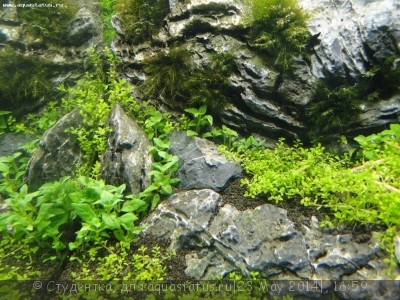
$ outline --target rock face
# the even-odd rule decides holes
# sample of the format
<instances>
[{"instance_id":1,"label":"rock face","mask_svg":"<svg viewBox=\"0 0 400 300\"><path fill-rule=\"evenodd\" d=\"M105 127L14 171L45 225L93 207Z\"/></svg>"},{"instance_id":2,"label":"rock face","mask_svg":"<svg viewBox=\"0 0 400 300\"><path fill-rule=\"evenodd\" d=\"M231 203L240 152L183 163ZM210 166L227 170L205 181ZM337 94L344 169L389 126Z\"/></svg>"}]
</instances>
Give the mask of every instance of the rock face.
<instances>
[{"instance_id":1,"label":"rock face","mask_svg":"<svg viewBox=\"0 0 400 300\"><path fill-rule=\"evenodd\" d=\"M298 229L288 218L286 210L267 204L240 212L230 204L224 204L222 198L211 190L205 189L177 193L161 203L157 208L142 224L145 228L144 233L166 239L171 239L170 250L186 251L186 274L196 279L210 280L237 270L246 275L255 271L259 272L261 278L272 280L315 280L325 292L334 288L334 280L369 280L385 278L382 266L377 262L382 260L378 256L380 250L374 239L360 243L354 241L351 234L338 235L334 236L320 231L317 219L313 217L310 225ZM345 299L385 299L396 299L400 297L399 282L386 281L363 289L363 297L356 295L347 289L333 291ZM316 299L322 293L297 290L292 296L306 296Z\"/></svg>"},{"instance_id":2,"label":"rock face","mask_svg":"<svg viewBox=\"0 0 400 300\"><path fill-rule=\"evenodd\" d=\"M209 65L208 57L209 53L233 53L236 59L237 69L227 80L240 92L232 98L237 99L217 114L222 122L233 128L251 133L256 133L272 138L285 137L292 140L298 137L307 137L310 131L305 108L310 102L314 84L319 79L329 84L353 84L362 78L371 67L378 65L392 55L399 55L400 30L399 3L395 0L342 0L336 1L302 0L298 2L311 13L308 28L313 40L309 59L300 56L294 59L291 70L282 73L269 65L246 43L246 28L242 25L245 14L244 1L222 0L215 1L203 0L169 1L170 12L165 19L165 25L151 41L137 45L130 45L124 42L119 19L115 18L114 23L122 38L115 40L112 45L113 51L122 57L125 67L124 73L133 83L141 82L147 78L141 66L145 58L168 51L173 44L180 44L191 52L194 63L200 66ZM382 102L384 106L391 106L391 112L378 108L383 105L378 102L373 110L374 117L362 110L360 118L352 123L346 134L350 136L357 134L365 129L376 130L386 124L399 121L399 102L396 97ZM160 99L165 104L169 104L164 99Z\"/></svg>"},{"instance_id":3,"label":"rock face","mask_svg":"<svg viewBox=\"0 0 400 300\"><path fill-rule=\"evenodd\" d=\"M368 1L360 0L353 0L349 1L341 0L333 2L328 0L300 0L302 5L313 12L313 16L309 23L309 28L312 35L319 34L320 43L314 48L315 52L312 63L313 74L318 78L325 77L336 79L357 79L366 72L368 65L375 62L381 63L391 55L398 53L397 44L400 40L400 3L395 0Z\"/></svg>"},{"instance_id":4,"label":"rock face","mask_svg":"<svg viewBox=\"0 0 400 300\"><path fill-rule=\"evenodd\" d=\"M50 95L50 91L53 93L55 89L50 88L57 86L62 83L69 85L73 85L78 79L82 77L85 71L83 62L87 55L87 50L90 46L95 48L102 43L102 27L100 17L100 6L98 1L91 0L87 1L74 3L76 6L71 19L66 21L62 28L64 36L60 42L55 36L55 40L51 40L45 35L34 36L27 28L32 29L32 25L22 18L20 12L24 10L29 10L32 8L17 8L12 6L16 1L1 1L5 6L0 7L0 52L5 49L10 49L17 55L21 55L28 61L26 68L29 68L29 61L32 60L39 65L35 71L35 75L43 75L41 85L38 86L38 90L44 86L48 87L48 93L33 96L29 99L25 100L23 104L19 103L15 104L9 99L0 100L0 106L14 112L14 114L20 116L38 109L46 102L55 99L51 96L58 98L55 93ZM53 28L45 28L50 23L46 22L41 29L51 36ZM12 72L22 72L24 76L30 76L24 70L25 66L20 66L20 70L16 70ZM60 20L63 20L63 8L54 8L54 10L59 10ZM45 74L41 74L39 68L44 67ZM0 70L2 72L11 72L8 70ZM41 10L41 8L36 8L36 10ZM14 76L14 74L9 74L9 76Z\"/></svg>"},{"instance_id":5,"label":"rock face","mask_svg":"<svg viewBox=\"0 0 400 300\"><path fill-rule=\"evenodd\" d=\"M208 188L217 191L221 191L228 184L229 180L240 177L242 170L239 164L235 162L230 162L222 155L218 154L217 146L207 140L196 137L191 138L186 136L186 132L173 132L170 136L170 152L174 155L178 156L180 167L177 173L180 183L179 187L183 189L196 189Z\"/></svg>"},{"instance_id":6,"label":"rock face","mask_svg":"<svg viewBox=\"0 0 400 300\"><path fill-rule=\"evenodd\" d=\"M64 176L74 176L76 168L82 156L78 142L74 134L67 130L77 126L81 123L82 118L77 108L62 118L51 128L46 131L39 142L38 148L28 163L26 174L26 181L30 190L35 190L45 183L55 181Z\"/></svg>"},{"instance_id":7,"label":"rock face","mask_svg":"<svg viewBox=\"0 0 400 300\"><path fill-rule=\"evenodd\" d=\"M150 178L149 173L151 169L152 160L149 150L151 145L146 136L138 124L128 117L120 106L116 105L112 110L109 119L109 126L111 130L107 142L107 148L103 157L101 175L107 184L118 186L124 183L126 184L126 192L136 194L145 189L150 183Z\"/></svg>"}]
</instances>

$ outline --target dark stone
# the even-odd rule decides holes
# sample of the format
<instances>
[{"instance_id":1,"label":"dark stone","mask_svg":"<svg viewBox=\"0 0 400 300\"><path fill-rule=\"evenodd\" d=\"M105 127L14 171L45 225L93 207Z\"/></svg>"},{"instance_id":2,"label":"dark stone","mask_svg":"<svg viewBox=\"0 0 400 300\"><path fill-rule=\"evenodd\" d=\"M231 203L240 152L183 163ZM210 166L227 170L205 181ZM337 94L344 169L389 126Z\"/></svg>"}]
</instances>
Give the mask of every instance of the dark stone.
<instances>
[{"instance_id":1,"label":"dark stone","mask_svg":"<svg viewBox=\"0 0 400 300\"><path fill-rule=\"evenodd\" d=\"M32 157L29 161L25 178L30 190L35 190L45 183L59 180L62 176L74 176L76 168L82 157L79 145L75 135L68 130L80 125L83 120L77 108L63 117L51 128L46 131L39 142L38 148Z\"/></svg>"},{"instance_id":2,"label":"dark stone","mask_svg":"<svg viewBox=\"0 0 400 300\"><path fill-rule=\"evenodd\" d=\"M146 135L137 123L127 116L120 105L116 105L111 112L109 120L109 125L111 129L107 142L107 148L102 160L101 178L103 178L107 184L118 186L124 183L126 184L126 192L135 194L144 190L150 183L150 177L149 173L151 169L152 158L149 152L151 145Z\"/></svg>"},{"instance_id":3,"label":"dark stone","mask_svg":"<svg viewBox=\"0 0 400 300\"><path fill-rule=\"evenodd\" d=\"M183 189L205 188L209 188L216 191L220 191L225 188L230 180L235 178L240 177L242 169L238 163L232 161L228 161L224 156L218 153L217 146L211 142L207 140L195 137L187 137L186 132L173 132L170 136L170 152L174 155L178 156L180 167L177 173L180 183L179 187Z\"/></svg>"}]
</instances>

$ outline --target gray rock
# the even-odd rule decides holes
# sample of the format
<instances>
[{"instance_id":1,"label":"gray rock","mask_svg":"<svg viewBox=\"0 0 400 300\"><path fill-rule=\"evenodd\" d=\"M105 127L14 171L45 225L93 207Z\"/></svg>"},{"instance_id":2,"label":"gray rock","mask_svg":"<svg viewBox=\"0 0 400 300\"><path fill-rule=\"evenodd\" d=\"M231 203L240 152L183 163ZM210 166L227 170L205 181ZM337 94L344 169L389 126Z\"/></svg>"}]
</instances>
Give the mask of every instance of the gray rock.
<instances>
[{"instance_id":1,"label":"gray rock","mask_svg":"<svg viewBox=\"0 0 400 300\"><path fill-rule=\"evenodd\" d=\"M127 192L135 194L144 190L150 183L151 179L149 173L151 170L152 157L149 151L151 146L146 135L137 123L127 116L120 105L115 105L111 112L109 119L109 124L111 131L107 140L107 148L102 160L101 176L107 184L118 186L125 183Z\"/></svg>"},{"instance_id":2,"label":"gray rock","mask_svg":"<svg viewBox=\"0 0 400 300\"><path fill-rule=\"evenodd\" d=\"M328 83L355 83L372 67L380 64L392 54L398 55L400 38L399 3L395 0L340 0L336 1L324 0L301 0L300 4L312 14L308 27L315 43L309 45L312 51L310 57L295 57L291 69L280 73L247 44L245 36L246 32L244 2L233 0L193 0L187 1L169 0L170 13L165 19L165 28L160 31L158 43L145 42L141 45L131 46L119 40L112 44L113 51L121 55L126 67L124 72L132 82L141 82L147 79L142 67L144 59L161 51L168 50L168 46L177 42L191 52L195 65L204 66L209 64L208 57L209 53L233 53L236 57L237 69L228 79L235 90L232 100L223 111L215 113L223 123L243 132L262 135L275 140L281 137L291 140L310 137L311 129L307 123L307 106L310 101L316 80L321 79ZM370 113L361 113L360 117L355 119L346 135L353 136L364 131L376 131L391 122L398 122L400 105L396 102L391 112L382 110L379 104L370 109ZM160 102L162 107L171 107L167 99L153 99ZM371 104L364 102L366 108Z\"/></svg>"},{"instance_id":3,"label":"gray rock","mask_svg":"<svg viewBox=\"0 0 400 300\"><path fill-rule=\"evenodd\" d=\"M10 132L4 134L0 136L0 157L3 156L9 156L16 152L23 146L27 143L35 139L35 136L18 133Z\"/></svg>"},{"instance_id":4,"label":"gray rock","mask_svg":"<svg viewBox=\"0 0 400 300\"><path fill-rule=\"evenodd\" d=\"M171 240L170 249L186 252L186 274L198 280L212 280L236 270L247 276L254 271L259 272L261 278L267 278L270 283L277 281L288 295L310 298L318 298L324 293L334 293L345 299L384 299L383 295L392 297L387 299L398 299L398 282L388 282L388 284L373 285L373 280L388 280L382 258L382 253L374 236L368 242L356 243L350 234L338 235L334 236L320 231L318 220L313 216L309 227L303 225L300 232L288 218L286 210L267 204L262 205L254 209L239 211L228 203L221 207L223 201L218 194L210 190L195 190L176 194L161 203L141 225L145 227L144 233ZM361 292L361 282L368 280L362 287L362 296L353 296L352 291L340 289L341 279L347 284L357 281ZM318 292L314 289L289 289L288 280L300 280L318 288Z\"/></svg>"},{"instance_id":5,"label":"gray rock","mask_svg":"<svg viewBox=\"0 0 400 300\"><path fill-rule=\"evenodd\" d=\"M80 8L75 17L71 21L68 32L68 36L67 43L75 46L79 46L87 44L88 47L96 45L90 44L91 40L95 37L101 36L102 32L101 25L99 18L99 9L94 7L85 7Z\"/></svg>"},{"instance_id":6,"label":"gray rock","mask_svg":"<svg viewBox=\"0 0 400 300\"><path fill-rule=\"evenodd\" d=\"M55 181L64 176L74 176L76 168L82 157L79 145L75 135L67 130L80 125L82 118L77 108L63 117L51 128L46 131L39 142L38 148L28 163L25 180L28 185L30 190L35 190L45 183Z\"/></svg>"},{"instance_id":7,"label":"gray rock","mask_svg":"<svg viewBox=\"0 0 400 300\"><path fill-rule=\"evenodd\" d=\"M395 254L398 262L400 262L400 235L398 235L394 237L394 240Z\"/></svg>"},{"instance_id":8,"label":"gray rock","mask_svg":"<svg viewBox=\"0 0 400 300\"><path fill-rule=\"evenodd\" d=\"M179 161L180 167L177 172L180 183L179 187L183 189L196 189L209 188L218 191L223 190L231 179L240 177L242 169L238 163L232 161L228 161L224 156L218 153L217 146L211 142L207 140L195 137L191 138L186 136L186 132L173 132L170 136L170 152L179 157Z\"/></svg>"},{"instance_id":9,"label":"gray rock","mask_svg":"<svg viewBox=\"0 0 400 300\"><path fill-rule=\"evenodd\" d=\"M18 16L17 9L25 9L13 7L2 8L0 12L0 43L2 49L8 47L15 51L16 54L24 55L27 59L31 58L42 62L47 71L43 80L51 84L55 87L61 84L72 86L85 74L84 61L87 57L87 51L88 47L96 47L102 43L102 26L100 18L100 6L98 1L92 0L85 1L76 1L77 9L77 13L73 16L69 22L70 26L64 28L69 36L59 43L47 40L44 36L33 36L26 28L30 26L22 21ZM59 98L61 94L52 92L39 99L30 99L21 105L13 105L13 103L7 103L8 109L13 111L15 115L22 116L27 113L40 110L48 101ZM64 9L60 8L58 11L62 14ZM8 1L15 4L15 1ZM50 31L51 27L46 29Z\"/></svg>"},{"instance_id":10,"label":"gray rock","mask_svg":"<svg viewBox=\"0 0 400 300\"><path fill-rule=\"evenodd\" d=\"M373 64L376 59L381 63L392 54L397 53L396 45L400 40L400 25L399 12L400 4L395 0L339 0L334 2L327 0L300 0L301 5L314 12L308 24L311 34L319 34L319 43L315 48L315 56L312 61L313 74L319 78L323 77L347 79L358 79L366 70L368 64Z\"/></svg>"},{"instance_id":11,"label":"gray rock","mask_svg":"<svg viewBox=\"0 0 400 300\"><path fill-rule=\"evenodd\" d=\"M155 210L141 225L145 228L143 233L152 235L160 238L171 239L170 249L178 251L182 249L190 249L209 246L211 241L210 236L205 232L213 215L222 201L218 193L208 189L183 192L176 194L159 204Z\"/></svg>"},{"instance_id":12,"label":"gray rock","mask_svg":"<svg viewBox=\"0 0 400 300\"><path fill-rule=\"evenodd\" d=\"M199 33L199 31L222 31L220 30L230 31L237 30L239 27L242 19L241 12L243 9L243 5L240 1L232 0L190 0L180 4L180 1L170 1L171 14L167 24L168 36L173 39L181 38L188 34L189 35Z\"/></svg>"}]
</instances>

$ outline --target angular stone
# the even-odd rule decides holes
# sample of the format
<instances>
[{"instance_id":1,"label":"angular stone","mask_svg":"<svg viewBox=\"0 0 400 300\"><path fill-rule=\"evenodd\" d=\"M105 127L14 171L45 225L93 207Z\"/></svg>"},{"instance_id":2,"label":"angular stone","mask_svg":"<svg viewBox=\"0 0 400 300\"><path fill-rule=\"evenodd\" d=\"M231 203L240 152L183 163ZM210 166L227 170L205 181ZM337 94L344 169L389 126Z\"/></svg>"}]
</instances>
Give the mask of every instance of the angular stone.
<instances>
[{"instance_id":1,"label":"angular stone","mask_svg":"<svg viewBox=\"0 0 400 300\"><path fill-rule=\"evenodd\" d=\"M208 226L211 218L220 204L221 200L220 195L211 190L207 189L182 192L174 195L159 204L155 210L141 225L145 228L143 232L160 238L171 239L170 249L173 250L189 249L209 246L211 241L210 236L205 232Z\"/></svg>"},{"instance_id":2,"label":"angular stone","mask_svg":"<svg viewBox=\"0 0 400 300\"><path fill-rule=\"evenodd\" d=\"M38 148L28 163L25 180L28 185L30 190L35 190L45 183L55 181L64 176L74 176L78 164L82 157L80 147L75 135L68 130L78 126L82 123L82 118L77 108L63 117L51 128L46 131L39 142Z\"/></svg>"},{"instance_id":3,"label":"angular stone","mask_svg":"<svg viewBox=\"0 0 400 300\"><path fill-rule=\"evenodd\" d=\"M125 183L127 192L135 194L144 190L150 183L151 179L149 173L151 169L152 158L149 152L151 145L141 127L129 117L125 113L120 105L116 105L112 110L109 119L109 124L111 131L107 140L107 148L102 160L101 176L107 184L118 186Z\"/></svg>"},{"instance_id":4,"label":"angular stone","mask_svg":"<svg viewBox=\"0 0 400 300\"><path fill-rule=\"evenodd\" d=\"M196 189L209 188L219 192L227 186L229 180L240 177L242 170L238 163L229 161L222 155L218 153L217 146L211 142L207 140L195 137L187 137L186 132L173 132L170 136L170 152L179 157L180 168L177 172L180 183L179 187L183 189L189 189L198 188Z\"/></svg>"}]
</instances>

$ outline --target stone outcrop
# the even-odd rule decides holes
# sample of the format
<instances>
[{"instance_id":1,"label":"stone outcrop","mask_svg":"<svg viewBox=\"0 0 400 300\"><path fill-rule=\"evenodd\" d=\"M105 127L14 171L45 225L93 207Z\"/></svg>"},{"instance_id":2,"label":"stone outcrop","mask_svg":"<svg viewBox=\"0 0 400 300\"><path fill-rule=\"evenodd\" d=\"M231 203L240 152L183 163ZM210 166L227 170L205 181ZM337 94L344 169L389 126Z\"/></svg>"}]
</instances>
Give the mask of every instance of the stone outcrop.
<instances>
[{"instance_id":1,"label":"stone outcrop","mask_svg":"<svg viewBox=\"0 0 400 300\"><path fill-rule=\"evenodd\" d=\"M335 1L303 0L298 2L312 13L308 25L312 40L309 58L299 56L294 58L291 69L286 72L277 71L273 66L269 66L246 41L245 10L243 1L227 0L191 0L189 1L169 1L170 12L165 19L165 25L151 41L137 45L131 45L124 42L118 15L114 19L115 28L120 32L121 38L115 40L112 45L113 51L122 58L126 67L124 72L128 79L136 83L147 79L141 68L144 59L161 52L167 52L172 45L180 44L191 52L193 60L197 66L208 65L208 53L234 53L238 68L228 79L238 93L231 98L237 99L219 113L213 112L227 125L235 129L249 133L257 133L273 139L283 137L292 140L298 137L307 138L311 129L305 109L310 102L315 82L320 79L329 84L353 84L362 78L372 67L380 64L392 55L399 55L400 30L399 3L395 0L386 0L382 1L344 0ZM361 111L360 118L351 123L345 134L351 136L364 132L381 129L383 125L399 121L399 107L398 96L375 104L374 108ZM168 106L168 99L158 99ZM364 108L370 105L367 101L360 108ZM390 113L386 108L390 106Z\"/></svg>"},{"instance_id":2,"label":"stone outcrop","mask_svg":"<svg viewBox=\"0 0 400 300\"><path fill-rule=\"evenodd\" d=\"M177 176L180 180L179 187L183 189L199 189L208 188L217 191L223 190L227 185L231 179L240 177L242 170L239 164L233 161L229 161L222 155L218 153L217 146L210 141L196 137L187 137L186 132L173 132L170 136L170 152L179 157L179 168L177 172Z\"/></svg>"},{"instance_id":3,"label":"stone outcrop","mask_svg":"<svg viewBox=\"0 0 400 300\"><path fill-rule=\"evenodd\" d=\"M107 184L118 186L124 183L126 184L126 192L135 194L144 190L150 183L150 178L149 173L151 169L152 158L149 150L151 145L146 135L137 123L127 116L120 105L116 105L112 110L109 119L109 126L111 131L107 140L107 148L102 160L101 176Z\"/></svg>"},{"instance_id":4,"label":"stone outcrop","mask_svg":"<svg viewBox=\"0 0 400 300\"><path fill-rule=\"evenodd\" d=\"M68 130L81 124L82 118L78 108L62 117L52 128L47 130L39 141L38 148L30 160L27 169L25 178L30 190L37 190L43 183L55 181L64 176L74 176L77 166L82 158L82 154L80 148L79 143L75 135Z\"/></svg>"},{"instance_id":5,"label":"stone outcrop","mask_svg":"<svg viewBox=\"0 0 400 300\"><path fill-rule=\"evenodd\" d=\"M63 83L70 86L75 84L78 79L82 77L85 71L84 66L84 61L87 56L87 49L91 47L95 48L103 43L102 30L102 26L100 18L100 6L99 2L93 0L76 2L76 11L70 20L66 22L64 30L65 36L61 41L51 40L45 36L34 36L27 28L32 29L31 24L26 24L26 20L21 19L16 10L29 10L33 8L18 8L11 5L16 5L16 1L2 1L2 5L10 5L9 7L3 6L0 9L0 52L4 49L11 49L17 55L22 55L27 61L32 60L39 65L37 68L44 66L46 71L45 74L40 74L45 82L41 84L48 87L49 92L37 97L33 97L21 105L20 103L14 104L8 99L0 100L0 105L12 111L16 115L20 116L39 109L47 102L59 98L59 94L55 93L55 87ZM42 28L50 35L52 34L52 28ZM53 8L61 11L61 15L64 8ZM32 9L39 10L44 8L34 8ZM10 72L6 70L0 70L2 72ZM24 74L24 76L29 76L32 74ZM16 73L21 70L15 70ZM9 74L11 77L15 74Z\"/></svg>"},{"instance_id":6,"label":"stone outcrop","mask_svg":"<svg viewBox=\"0 0 400 300\"><path fill-rule=\"evenodd\" d=\"M379 247L374 237L357 243L351 234L332 235L320 230L318 220L313 216L309 225L296 228L294 224L287 216L286 210L267 204L243 211L239 211L230 204L225 204L220 195L209 189L202 189L177 193L161 203L141 225L145 227L144 233L171 241L169 248L178 252L186 251L186 274L196 279L211 280L234 271L247 275L251 272L259 272L260 278L266 278L270 281L279 280L308 280L319 285L320 290L327 294L329 289L344 299L385 299L396 299L400 296L399 281L379 281L375 284L370 280L389 279L385 274ZM338 289L335 285L340 285L340 280L368 280L367 287L363 286L362 297L354 293L349 289ZM310 289L296 290L292 296L306 296L317 299L322 293Z\"/></svg>"}]
</instances>

